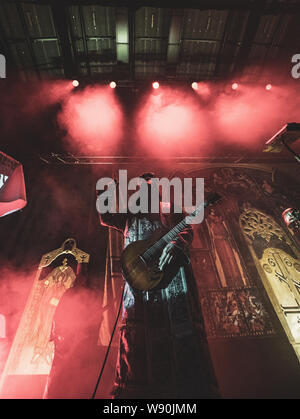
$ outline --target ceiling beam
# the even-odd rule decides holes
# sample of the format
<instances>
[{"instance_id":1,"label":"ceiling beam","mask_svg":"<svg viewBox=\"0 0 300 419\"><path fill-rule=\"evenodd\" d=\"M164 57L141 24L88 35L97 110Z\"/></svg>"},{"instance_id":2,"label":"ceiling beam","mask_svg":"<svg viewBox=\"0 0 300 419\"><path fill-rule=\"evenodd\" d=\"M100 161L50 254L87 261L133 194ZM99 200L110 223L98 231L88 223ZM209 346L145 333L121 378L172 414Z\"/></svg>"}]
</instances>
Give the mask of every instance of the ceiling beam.
<instances>
[{"instance_id":1,"label":"ceiling beam","mask_svg":"<svg viewBox=\"0 0 300 419\"><path fill-rule=\"evenodd\" d=\"M218 78L221 76L226 78L226 77L229 73L230 69L230 65L228 62L225 68L221 68L221 64L223 64L225 59L225 51L227 40L228 35L229 37L230 31L230 26L232 18L233 15L231 11L228 11L228 15L227 15L223 33L218 52L217 56L215 69L214 72L214 78Z\"/></svg>"},{"instance_id":2,"label":"ceiling beam","mask_svg":"<svg viewBox=\"0 0 300 419\"><path fill-rule=\"evenodd\" d=\"M118 63L125 64L129 64L129 22L128 9L124 8L118 8L116 11L116 51L117 59Z\"/></svg>"},{"instance_id":3,"label":"ceiling beam","mask_svg":"<svg viewBox=\"0 0 300 419\"><path fill-rule=\"evenodd\" d=\"M276 0L267 3L250 0L185 0L182 9L194 9L205 10L209 9L213 10L238 10L242 11L253 10L260 10L262 14L296 13L300 12L300 2L294 3ZM61 0L61 3L71 5L79 4L84 5L95 5L95 4L109 7L124 7L137 9L143 7L174 8L174 0L164 0L163 2L160 0ZM51 0L37 0L32 3L51 3ZM16 0L16 2L21 2L24 0Z\"/></svg>"},{"instance_id":4,"label":"ceiling beam","mask_svg":"<svg viewBox=\"0 0 300 419\"><path fill-rule=\"evenodd\" d=\"M247 63L248 58L259 26L260 20L263 14L262 11L264 8L265 3L266 5L266 0L255 0L256 8L252 9L249 13L247 20L246 26L241 44L241 47L237 56L234 67L232 72L232 76L239 76L243 71ZM259 7L260 4L261 10Z\"/></svg>"},{"instance_id":5,"label":"ceiling beam","mask_svg":"<svg viewBox=\"0 0 300 419\"><path fill-rule=\"evenodd\" d=\"M181 38L183 23L183 12L179 9L173 9L172 13L169 31L168 43L167 52L167 68L168 74L172 75L176 75L177 64L180 58Z\"/></svg>"},{"instance_id":6,"label":"ceiling beam","mask_svg":"<svg viewBox=\"0 0 300 419\"><path fill-rule=\"evenodd\" d=\"M85 53L87 70L88 76L91 77L91 73L90 60L88 46L87 40L86 33L84 18L82 7L81 4L78 9L79 11L79 16L81 28L83 43Z\"/></svg>"},{"instance_id":7,"label":"ceiling beam","mask_svg":"<svg viewBox=\"0 0 300 419\"><path fill-rule=\"evenodd\" d=\"M40 69L39 68L35 54L29 31L26 22L24 14L24 9L23 11L22 5L17 3L16 5L17 13L21 23L23 30L26 43L28 47L29 53L32 61L33 67L34 70L39 80L40 79L41 79Z\"/></svg>"},{"instance_id":8,"label":"ceiling beam","mask_svg":"<svg viewBox=\"0 0 300 419\"><path fill-rule=\"evenodd\" d=\"M74 52L72 46L70 26L66 8L61 2L57 1L52 3L51 7L55 26L60 45L65 77L70 79L78 76L78 66L75 59Z\"/></svg>"},{"instance_id":9,"label":"ceiling beam","mask_svg":"<svg viewBox=\"0 0 300 419\"><path fill-rule=\"evenodd\" d=\"M136 10L133 6L128 9L128 17L129 37L129 73L130 79L134 80L135 78L135 26Z\"/></svg>"}]
</instances>

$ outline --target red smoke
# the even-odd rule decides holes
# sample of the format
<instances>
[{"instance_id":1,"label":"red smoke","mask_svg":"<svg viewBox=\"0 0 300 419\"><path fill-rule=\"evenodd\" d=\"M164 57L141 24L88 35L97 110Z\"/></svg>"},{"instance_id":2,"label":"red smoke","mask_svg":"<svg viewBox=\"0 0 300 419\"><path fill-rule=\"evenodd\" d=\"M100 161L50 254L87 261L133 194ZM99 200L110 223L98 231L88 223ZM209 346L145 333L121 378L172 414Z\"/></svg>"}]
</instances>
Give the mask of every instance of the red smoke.
<instances>
[{"instance_id":1,"label":"red smoke","mask_svg":"<svg viewBox=\"0 0 300 419\"><path fill-rule=\"evenodd\" d=\"M203 101L206 101L210 99L212 93L211 88L209 83L201 82L193 82L192 85L192 87L199 96Z\"/></svg>"},{"instance_id":2,"label":"red smoke","mask_svg":"<svg viewBox=\"0 0 300 419\"><path fill-rule=\"evenodd\" d=\"M35 272L27 271L16 271L7 263L7 267L3 267L3 259L2 262L2 267L0 273L0 314L5 315L6 325L6 334L5 339L0 339L0 383L2 374L8 355L10 346L13 338L12 331L16 330L25 306L33 281Z\"/></svg>"},{"instance_id":3,"label":"red smoke","mask_svg":"<svg viewBox=\"0 0 300 419\"><path fill-rule=\"evenodd\" d=\"M196 97L192 90L188 92L161 87L158 94L151 94L139 109L136 122L137 130L137 147L149 153L161 156L182 155L204 155L221 150L222 144L232 146L232 152L237 153L244 149L262 151L264 147L264 143L287 122L297 122L300 118L300 97L296 91L295 86L280 86L272 85L272 90L266 90L265 85L248 85L241 83L236 91L232 90L229 82L227 91L219 92L216 86L199 83Z\"/></svg>"},{"instance_id":4,"label":"red smoke","mask_svg":"<svg viewBox=\"0 0 300 419\"><path fill-rule=\"evenodd\" d=\"M265 142L287 122L297 122L300 117L299 107L300 101L296 94L295 90L289 87L274 87L269 91L265 89L265 86L250 86L240 85L238 91L230 94L224 93L217 97L213 111L215 122L215 131L220 139L228 144L232 144L233 148L237 150L240 143L244 148L262 150Z\"/></svg>"},{"instance_id":5,"label":"red smoke","mask_svg":"<svg viewBox=\"0 0 300 419\"><path fill-rule=\"evenodd\" d=\"M207 114L200 106L192 95L188 94L181 90L176 90L166 87L160 87L159 93L151 94L146 101L140 108L136 119L137 137L137 141L144 151L162 156L179 155L183 152L192 153L200 143L207 148L208 130L209 125L206 120Z\"/></svg>"},{"instance_id":6,"label":"red smoke","mask_svg":"<svg viewBox=\"0 0 300 419\"><path fill-rule=\"evenodd\" d=\"M61 126L67 131L67 135L66 139L71 149L82 154L110 152L115 148L121 138L123 131L123 117L121 109L113 90L108 87L96 86L98 87L88 87L81 91L77 91L73 94L64 102L62 111L58 116L58 120Z\"/></svg>"},{"instance_id":7,"label":"red smoke","mask_svg":"<svg viewBox=\"0 0 300 419\"><path fill-rule=\"evenodd\" d=\"M60 102L64 100L74 88L69 80L46 80L44 81L33 82L23 85L18 84L12 89L10 89L9 96L5 99L10 103L18 106L20 112L28 116L33 116L38 114L49 106Z\"/></svg>"},{"instance_id":8,"label":"red smoke","mask_svg":"<svg viewBox=\"0 0 300 419\"><path fill-rule=\"evenodd\" d=\"M49 80L47 81L43 81L38 84L31 86L32 91L26 101L26 109L28 113L38 113L41 109L64 100L74 88L71 82L67 80L57 80L53 81Z\"/></svg>"},{"instance_id":9,"label":"red smoke","mask_svg":"<svg viewBox=\"0 0 300 419\"><path fill-rule=\"evenodd\" d=\"M66 327L64 336L69 338L69 344L74 352L70 350L64 362L74 364L74 376L72 381L62 375L60 383L62 387L59 399L64 395L68 398L70 389L83 389L76 394L77 398L91 398L103 360L105 348L97 346L99 330L102 320L102 313L100 292L83 288L79 288L77 295L73 293L76 288L71 288L67 291L74 294L66 298L67 294L63 294L64 303L59 312L62 319L59 324L60 328ZM23 352L23 358L20 362L17 355L18 369L19 373L14 377L11 370L6 371L7 375L3 373L14 337L25 308L34 280L37 270L36 266L30 271L16 271L7 262L7 268L1 268L0 273L1 278L0 285L0 313L6 315L7 333L5 340L0 338L0 398L41 398L43 393L43 386L46 378L44 370L40 374L40 382L34 380L32 369L39 369L26 361L26 355L24 351L31 350L30 336L26 336ZM35 313L30 312L31 320L36 321L40 316L41 303L46 304L47 300L41 300L40 304L35 306L37 310ZM102 381L101 393L109 391L106 384ZM109 371L110 375L105 377L108 382L113 372ZM20 376L20 371L25 372ZM29 369L32 372L26 373Z\"/></svg>"},{"instance_id":10,"label":"red smoke","mask_svg":"<svg viewBox=\"0 0 300 419\"><path fill-rule=\"evenodd\" d=\"M162 85L156 90L151 88L133 117L128 117L126 124L135 128L133 136L134 140L127 149L131 155L135 144L135 153L163 157L204 155L219 153L223 144L237 154L242 150L262 151L265 142L287 122L300 122L300 97L299 92L300 82L292 82L288 85L275 85L270 74L271 89L266 91L266 83L259 85L243 83L243 80L234 80L240 85L236 91L232 90L231 83L198 82L196 92L188 83L185 89L169 87ZM117 98L116 90L106 86L95 86L82 88L74 88L70 80L48 80L36 82L8 85L1 98L0 109L2 113L2 130L3 138L8 137L22 127L30 130L32 124L36 132L39 128L39 117L50 106L60 103L63 108L57 117L60 127L66 130L65 150L82 155L115 155L121 152L120 143L125 133L125 120L123 111ZM40 142L52 141L52 132L45 130L41 134ZM295 146L299 147L299 140Z\"/></svg>"},{"instance_id":11,"label":"red smoke","mask_svg":"<svg viewBox=\"0 0 300 419\"><path fill-rule=\"evenodd\" d=\"M9 82L1 87L0 105L2 133L4 139L6 135L10 135L18 128L33 125L35 128L39 122L39 116L51 106L55 105L63 101L74 88L69 80L46 80L31 82ZM37 117L37 121L33 120Z\"/></svg>"}]
</instances>

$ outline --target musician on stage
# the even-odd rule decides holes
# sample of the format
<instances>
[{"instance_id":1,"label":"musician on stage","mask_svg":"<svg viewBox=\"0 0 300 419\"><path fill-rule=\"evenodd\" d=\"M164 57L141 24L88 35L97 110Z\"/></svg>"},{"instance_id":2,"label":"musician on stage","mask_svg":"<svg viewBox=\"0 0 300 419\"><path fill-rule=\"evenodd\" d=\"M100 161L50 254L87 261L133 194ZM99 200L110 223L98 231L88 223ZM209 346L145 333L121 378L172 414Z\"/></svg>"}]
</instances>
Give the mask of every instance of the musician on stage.
<instances>
[{"instance_id":1,"label":"musician on stage","mask_svg":"<svg viewBox=\"0 0 300 419\"><path fill-rule=\"evenodd\" d=\"M176 265L175 271L183 267L185 271L188 290L178 289L177 295L172 297L172 304L168 302L168 296L171 292L171 288L175 284L174 280L164 289L141 291L133 289L125 279L122 318L120 330L120 341L115 383L113 391L114 398L167 398L216 397L217 393L206 341L204 335L200 337L202 348L202 359L187 359L182 361L184 365L182 371L178 371L177 354L174 362L174 353L180 353L177 337L173 335L171 323L176 316L175 312L170 314L170 310L176 306L178 311L183 310L190 310L191 321L195 320L195 327L200 322L203 329L203 323L194 280L192 276L188 251L193 239L193 229L189 224L174 240L165 246L159 259L158 264L160 271ZM171 203L169 214L159 213L151 213L151 179L155 176L151 172L139 176L146 180L148 185L148 212L135 214L127 213L110 213L100 214L100 224L119 230L124 236L124 247L135 241L149 239L156 230L167 232L183 218L182 214L175 212ZM197 374L195 364L202 363L201 378Z\"/></svg>"}]
</instances>

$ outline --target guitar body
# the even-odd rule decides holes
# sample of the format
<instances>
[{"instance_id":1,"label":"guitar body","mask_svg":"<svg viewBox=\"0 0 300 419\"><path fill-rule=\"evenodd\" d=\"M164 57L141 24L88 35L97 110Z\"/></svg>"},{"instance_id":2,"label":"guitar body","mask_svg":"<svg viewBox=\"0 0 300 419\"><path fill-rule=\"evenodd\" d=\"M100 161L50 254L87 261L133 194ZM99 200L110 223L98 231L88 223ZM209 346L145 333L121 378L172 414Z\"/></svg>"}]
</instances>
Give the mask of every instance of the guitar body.
<instances>
[{"instance_id":1,"label":"guitar body","mask_svg":"<svg viewBox=\"0 0 300 419\"><path fill-rule=\"evenodd\" d=\"M178 232L183 230L189 223L189 218L194 217L199 213L200 209L219 201L221 197L215 192L212 197L199 206L194 212L184 219L166 234L162 234L158 229L149 240L142 240L131 243L123 250L121 257L121 266L124 277L131 287L137 290L146 291L157 289L166 288L175 276L180 268L180 264L175 261L163 267L162 272L158 267L160 257L165 245L173 240L177 236ZM147 254L144 253L148 250Z\"/></svg>"},{"instance_id":2,"label":"guitar body","mask_svg":"<svg viewBox=\"0 0 300 419\"><path fill-rule=\"evenodd\" d=\"M173 263L162 271L158 269L158 264L160 255L150 263L146 263L141 257L146 250L156 243L157 239L157 235L154 235L151 239L145 240L140 240L129 244L123 251L121 257L121 263L123 275L125 279L131 287L137 290L146 291L164 288L168 285L179 270L179 264Z\"/></svg>"}]
</instances>

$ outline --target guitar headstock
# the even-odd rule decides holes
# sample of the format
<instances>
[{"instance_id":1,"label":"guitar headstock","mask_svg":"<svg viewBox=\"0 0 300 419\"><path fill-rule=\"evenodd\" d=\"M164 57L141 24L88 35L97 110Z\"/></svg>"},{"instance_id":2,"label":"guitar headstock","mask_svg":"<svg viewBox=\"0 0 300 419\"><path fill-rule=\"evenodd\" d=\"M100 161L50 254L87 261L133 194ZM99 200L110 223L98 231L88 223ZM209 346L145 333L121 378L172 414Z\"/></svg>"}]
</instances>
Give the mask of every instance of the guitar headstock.
<instances>
[{"instance_id":1,"label":"guitar headstock","mask_svg":"<svg viewBox=\"0 0 300 419\"><path fill-rule=\"evenodd\" d=\"M222 197L217 193L214 193L210 195L209 196L202 205L198 207L190 214L185 218L187 223L188 224L192 224L193 222L194 217L198 215L200 211L206 209L204 208L214 204L215 204L220 201Z\"/></svg>"}]
</instances>

